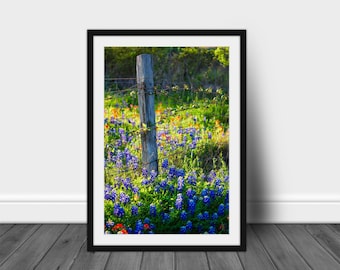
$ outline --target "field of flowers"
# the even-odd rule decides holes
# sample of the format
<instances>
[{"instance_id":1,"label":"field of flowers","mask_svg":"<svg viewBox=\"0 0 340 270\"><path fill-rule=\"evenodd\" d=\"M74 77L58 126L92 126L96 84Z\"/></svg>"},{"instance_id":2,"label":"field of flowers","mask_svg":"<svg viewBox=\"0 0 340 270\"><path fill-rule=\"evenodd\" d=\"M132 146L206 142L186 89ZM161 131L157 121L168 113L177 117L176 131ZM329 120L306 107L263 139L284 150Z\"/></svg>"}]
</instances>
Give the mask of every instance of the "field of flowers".
<instances>
[{"instance_id":1,"label":"field of flowers","mask_svg":"<svg viewBox=\"0 0 340 270\"><path fill-rule=\"evenodd\" d=\"M165 91L156 97L156 122L158 154L158 174L154 171L148 171L141 162L141 146L140 133L144 131L140 124L137 99L137 93L133 91L121 94L107 93L105 97L104 127L105 133L105 189L104 193L105 221L104 233L111 234L198 234L205 233L214 234L229 233L229 189L228 150L229 131L228 114L228 96L223 90L201 89L195 92L185 89L181 91L175 88L172 92Z\"/></svg>"}]
</instances>

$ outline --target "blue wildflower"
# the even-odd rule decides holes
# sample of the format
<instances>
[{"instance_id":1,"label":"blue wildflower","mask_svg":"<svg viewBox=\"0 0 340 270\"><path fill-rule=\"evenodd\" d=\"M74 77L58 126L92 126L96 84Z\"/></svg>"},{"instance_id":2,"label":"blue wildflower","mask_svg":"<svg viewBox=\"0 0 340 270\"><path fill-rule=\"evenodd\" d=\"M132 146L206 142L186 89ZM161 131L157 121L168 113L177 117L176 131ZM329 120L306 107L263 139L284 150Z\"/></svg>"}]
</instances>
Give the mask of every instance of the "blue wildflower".
<instances>
[{"instance_id":1,"label":"blue wildflower","mask_svg":"<svg viewBox=\"0 0 340 270\"><path fill-rule=\"evenodd\" d=\"M209 204L210 202L210 197L208 196L204 196L203 199L203 203L205 204Z\"/></svg>"},{"instance_id":2,"label":"blue wildflower","mask_svg":"<svg viewBox=\"0 0 340 270\"><path fill-rule=\"evenodd\" d=\"M186 193L189 198L192 198L195 194L196 193L195 190L194 190L190 188L189 188Z\"/></svg>"},{"instance_id":3,"label":"blue wildflower","mask_svg":"<svg viewBox=\"0 0 340 270\"><path fill-rule=\"evenodd\" d=\"M208 195L208 190L207 189L203 189L201 193L201 196L205 196Z\"/></svg>"},{"instance_id":4,"label":"blue wildflower","mask_svg":"<svg viewBox=\"0 0 340 270\"><path fill-rule=\"evenodd\" d=\"M183 169L179 169L177 170L176 171L176 175L177 177L181 176L184 177L185 175L185 171Z\"/></svg>"},{"instance_id":5,"label":"blue wildflower","mask_svg":"<svg viewBox=\"0 0 340 270\"><path fill-rule=\"evenodd\" d=\"M152 181L157 177L157 172L154 170L153 169L150 173L151 182Z\"/></svg>"},{"instance_id":6,"label":"blue wildflower","mask_svg":"<svg viewBox=\"0 0 340 270\"><path fill-rule=\"evenodd\" d=\"M164 213L163 212L162 217L163 222L166 222L170 220L170 215L168 213Z\"/></svg>"},{"instance_id":7,"label":"blue wildflower","mask_svg":"<svg viewBox=\"0 0 340 270\"><path fill-rule=\"evenodd\" d=\"M113 213L118 217L123 217L125 213L124 208L122 208L119 204L115 204L114 207Z\"/></svg>"},{"instance_id":8,"label":"blue wildflower","mask_svg":"<svg viewBox=\"0 0 340 270\"><path fill-rule=\"evenodd\" d=\"M182 191L182 190L184 186L184 179L181 175L179 178L178 176L178 185L177 189L178 191Z\"/></svg>"},{"instance_id":9,"label":"blue wildflower","mask_svg":"<svg viewBox=\"0 0 340 270\"><path fill-rule=\"evenodd\" d=\"M146 168L142 168L142 173L143 177L147 178L148 174L148 170Z\"/></svg>"},{"instance_id":10,"label":"blue wildflower","mask_svg":"<svg viewBox=\"0 0 340 270\"><path fill-rule=\"evenodd\" d=\"M145 218L144 220L144 224L150 224L150 219L149 218Z\"/></svg>"},{"instance_id":11,"label":"blue wildflower","mask_svg":"<svg viewBox=\"0 0 340 270\"><path fill-rule=\"evenodd\" d=\"M172 167L169 168L169 173L168 173L170 177L174 177L176 174L176 168Z\"/></svg>"},{"instance_id":12,"label":"blue wildflower","mask_svg":"<svg viewBox=\"0 0 340 270\"><path fill-rule=\"evenodd\" d=\"M193 214L195 211L196 206L196 202L192 199L189 199L188 204L188 208L189 212Z\"/></svg>"},{"instance_id":13,"label":"blue wildflower","mask_svg":"<svg viewBox=\"0 0 340 270\"><path fill-rule=\"evenodd\" d=\"M134 215L138 215L138 207L134 205L131 207L131 214Z\"/></svg>"},{"instance_id":14,"label":"blue wildflower","mask_svg":"<svg viewBox=\"0 0 340 270\"><path fill-rule=\"evenodd\" d=\"M135 233L137 234L141 234L143 230L144 227L142 222L143 221L139 220L136 222Z\"/></svg>"},{"instance_id":15,"label":"blue wildflower","mask_svg":"<svg viewBox=\"0 0 340 270\"><path fill-rule=\"evenodd\" d=\"M163 190L164 189L167 187L167 182L168 181L164 180L160 182L160 186Z\"/></svg>"},{"instance_id":16,"label":"blue wildflower","mask_svg":"<svg viewBox=\"0 0 340 270\"><path fill-rule=\"evenodd\" d=\"M210 234L215 234L215 228L212 226L210 226L208 232Z\"/></svg>"},{"instance_id":17,"label":"blue wildflower","mask_svg":"<svg viewBox=\"0 0 340 270\"><path fill-rule=\"evenodd\" d=\"M154 218L157 214L157 210L155 205L153 204L151 204L150 207L150 216L154 216Z\"/></svg>"},{"instance_id":18,"label":"blue wildflower","mask_svg":"<svg viewBox=\"0 0 340 270\"><path fill-rule=\"evenodd\" d=\"M206 210L203 214L203 218L206 220L210 219L209 218L209 212L207 211Z\"/></svg>"},{"instance_id":19,"label":"blue wildflower","mask_svg":"<svg viewBox=\"0 0 340 270\"><path fill-rule=\"evenodd\" d=\"M188 231L192 230L193 225L191 221L188 221L186 225L187 230L190 230Z\"/></svg>"},{"instance_id":20,"label":"blue wildflower","mask_svg":"<svg viewBox=\"0 0 340 270\"><path fill-rule=\"evenodd\" d=\"M220 204L218 208L218 212L217 212L219 216L222 216L224 214L225 208L224 204Z\"/></svg>"},{"instance_id":21,"label":"blue wildflower","mask_svg":"<svg viewBox=\"0 0 340 270\"><path fill-rule=\"evenodd\" d=\"M197 216L197 217L199 220L203 220L204 218L202 213L199 213Z\"/></svg>"},{"instance_id":22,"label":"blue wildflower","mask_svg":"<svg viewBox=\"0 0 340 270\"><path fill-rule=\"evenodd\" d=\"M168 159L164 159L162 163L162 168L167 169L169 164Z\"/></svg>"},{"instance_id":23,"label":"blue wildflower","mask_svg":"<svg viewBox=\"0 0 340 270\"><path fill-rule=\"evenodd\" d=\"M130 202L130 198L129 195L128 195L123 192L121 192L120 195L120 202L124 204L126 204Z\"/></svg>"},{"instance_id":24,"label":"blue wildflower","mask_svg":"<svg viewBox=\"0 0 340 270\"><path fill-rule=\"evenodd\" d=\"M177 195L177 196L175 204L176 209L180 210L181 208L182 210L183 202L182 194L180 193L178 194Z\"/></svg>"},{"instance_id":25,"label":"blue wildflower","mask_svg":"<svg viewBox=\"0 0 340 270\"><path fill-rule=\"evenodd\" d=\"M180 228L180 232L181 234L185 234L186 232L186 226L181 226Z\"/></svg>"},{"instance_id":26,"label":"blue wildflower","mask_svg":"<svg viewBox=\"0 0 340 270\"><path fill-rule=\"evenodd\" d=\"M187 214L185 210L183 210L180 215L181 220L186 220L187 218Z\"/></svg>"},{"instance_id":27,"label":"blue wildflower","mask_svg":"<svg viewBox=\"0 0 340 270\"><path fill-rule=\"evenodd\" d=\"M213 221L214 220L218 219L218 214L215 212L212 216Z\"/></svg>"}]
</instances>

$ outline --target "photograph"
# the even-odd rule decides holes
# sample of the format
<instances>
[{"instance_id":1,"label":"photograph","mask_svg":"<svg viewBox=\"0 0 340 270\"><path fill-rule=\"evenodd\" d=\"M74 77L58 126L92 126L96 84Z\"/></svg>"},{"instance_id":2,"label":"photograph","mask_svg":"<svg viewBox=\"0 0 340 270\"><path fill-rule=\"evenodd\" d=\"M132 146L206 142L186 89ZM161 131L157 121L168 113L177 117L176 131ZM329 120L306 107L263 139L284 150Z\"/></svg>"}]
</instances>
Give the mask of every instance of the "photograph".
<instances>
[{"instance_id":1,"label":"photograph","mask_svg":"<svg viewBox=\"0 0 340 270\"><path fill-rule=\"evenodd\" d=\"M244 248L245 208L245 31L151 30L88 30L88 220L89 250L150 250L154 249L171 250L240 250Z\"/></svg>"},{"instance_id":2,"label":"photograph","mask_svg":"<svg viewBox=\"0 0 340 270\"><path fill-rule=\"evenodd\" d=\"M103 197L105 210L105 234L227 234L229 230L229 176L228 172L229 112L228 88L229 48L224 47L105 47L105 109L103 117L104 147L105 192Z\"/></svg>"}]
</instances>

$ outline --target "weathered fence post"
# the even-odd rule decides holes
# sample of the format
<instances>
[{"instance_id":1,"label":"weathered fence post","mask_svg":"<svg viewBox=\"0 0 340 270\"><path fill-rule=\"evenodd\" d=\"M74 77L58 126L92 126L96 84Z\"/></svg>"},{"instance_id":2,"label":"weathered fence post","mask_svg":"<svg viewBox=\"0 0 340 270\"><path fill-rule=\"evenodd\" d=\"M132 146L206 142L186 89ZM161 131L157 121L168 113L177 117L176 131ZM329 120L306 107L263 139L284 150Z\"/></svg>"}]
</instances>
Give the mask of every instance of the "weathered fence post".
<instances>
[{"instance_id":1,"label":"weathered fence post","mask_svg":"<svg viewBox=\"0 0 340 270\"><path fill-rule=\"evenodd\" d=\"M152 66L152 55L148 54L142 54L137 56L136 63L136 72L138 92L138 99L140 119L141 125L142 159L143 164L149 171L154 170L158 173L158 158L156 138L156 131L154 97L153 67Z\"/></svg>"}]
</instances>

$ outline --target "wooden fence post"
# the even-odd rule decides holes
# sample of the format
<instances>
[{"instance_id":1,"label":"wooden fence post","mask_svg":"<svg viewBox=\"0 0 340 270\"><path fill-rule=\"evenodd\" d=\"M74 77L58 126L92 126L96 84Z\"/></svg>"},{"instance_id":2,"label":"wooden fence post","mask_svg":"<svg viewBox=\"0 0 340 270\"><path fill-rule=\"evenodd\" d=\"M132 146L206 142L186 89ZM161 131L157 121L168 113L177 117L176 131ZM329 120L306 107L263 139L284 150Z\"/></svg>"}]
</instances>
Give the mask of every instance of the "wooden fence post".
<instances>
[{"instance_id":1,"label":"wooden fence post","mask_svg":"<svg viewBox=\"0 0 340 270\"><path fill-rule=\"evenodd\" d=\"M142 159L143 165L147 168L149 172L153 170L158 173L158 158L156 138L156 130L154 98L154 85L153 78L152 55L148 54L142 54L137 56L136 63L136 72L138 92L138 101L140 118L142 150Z\"/></svg>"}]
</instances>

